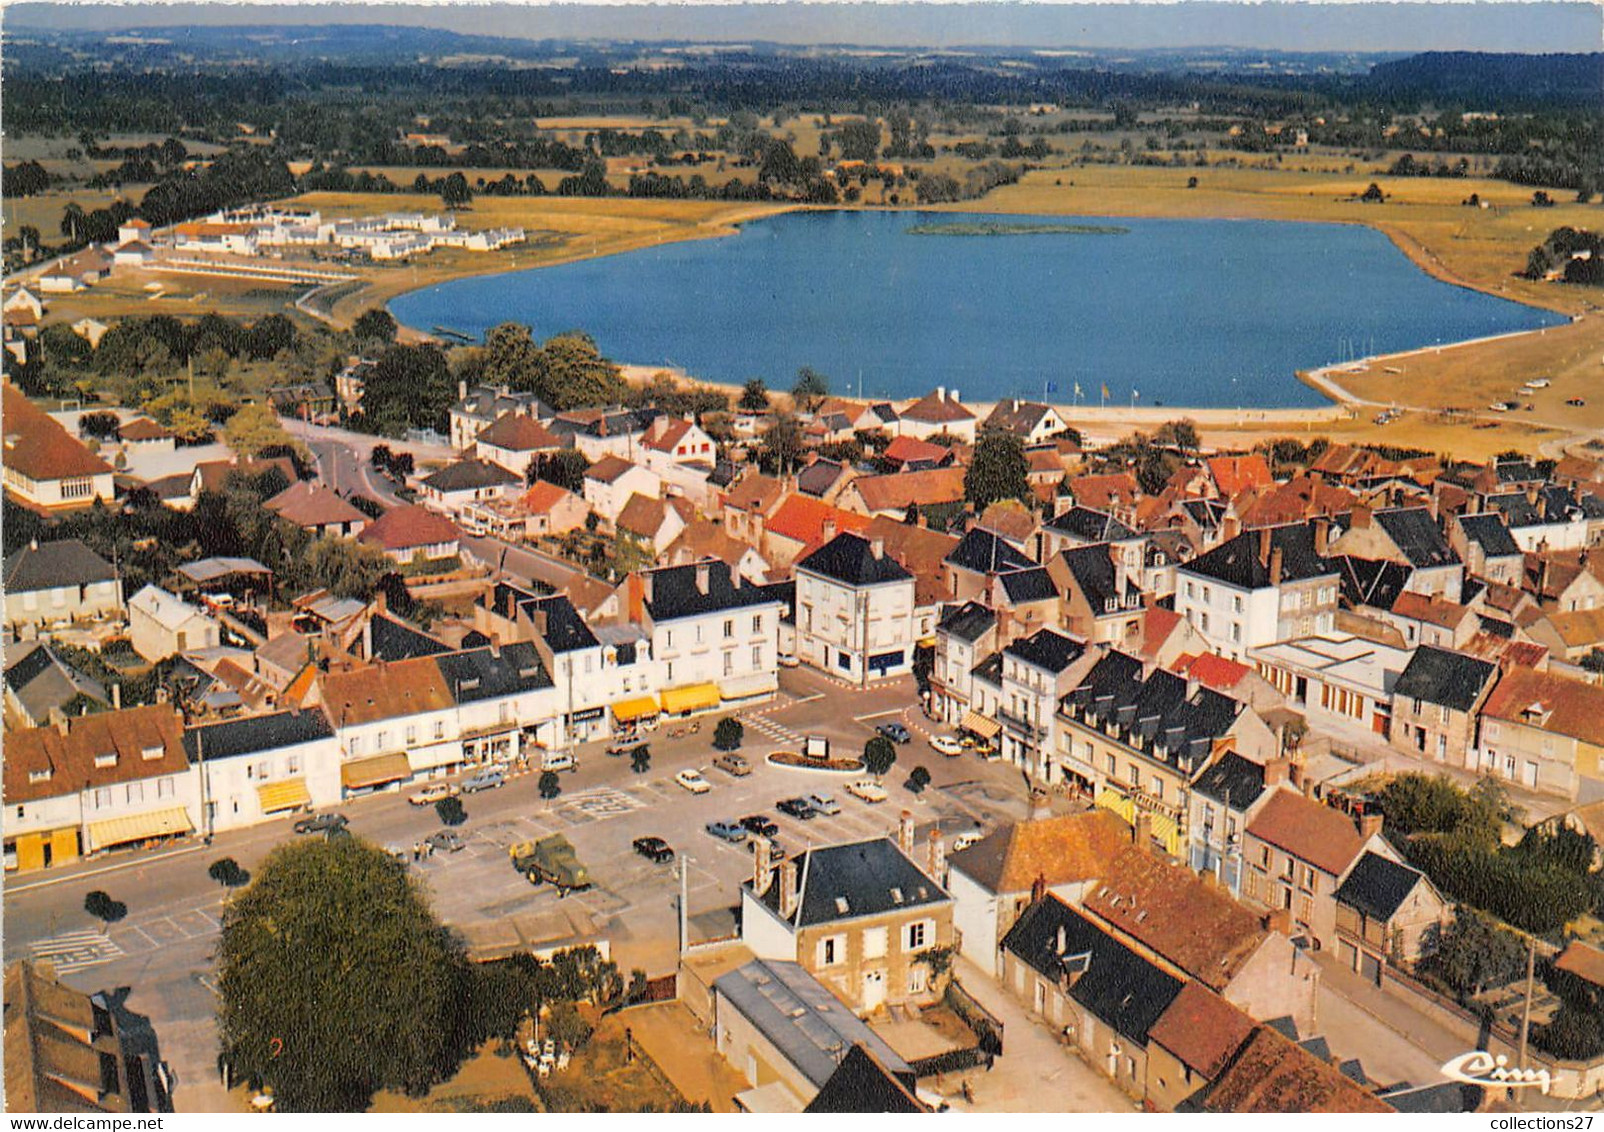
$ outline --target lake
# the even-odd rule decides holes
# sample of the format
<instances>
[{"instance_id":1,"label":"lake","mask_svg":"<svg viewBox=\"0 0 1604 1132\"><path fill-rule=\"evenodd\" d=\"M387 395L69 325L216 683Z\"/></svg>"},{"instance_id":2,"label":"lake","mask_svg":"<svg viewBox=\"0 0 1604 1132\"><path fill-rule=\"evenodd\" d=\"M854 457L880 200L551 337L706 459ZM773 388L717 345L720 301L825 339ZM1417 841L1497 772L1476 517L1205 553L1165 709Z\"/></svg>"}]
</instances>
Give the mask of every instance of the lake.
<instances>
[{"instance_id":1,"label":"lake","mask_svg":"<svg viewBox=\"0 0 1604 1132\"><path fill-rule=\"evenodd\" d=\"M783 214L748 223L734 236L681 242L551 267L458 280L397 297L389 306L398 320L426 332L442 328L476 337L504 320L529 324L537 338L576 328L590 332L607 356L625 363L672 366L704 379L734 383L761 376L771 387L788 388L802 365L825 373L836 392L905 399L945 385L972 402L1018 396L1070 403L1079 384L1084 404L1098 404L1105 385L1110 403L1202 407L1303 407L1326 403L1293 372L1363 356L1558 324L1564 317L1441 282L1418 269L1382 233L1364 226L1259 221L1038 217L919 212L819 211ZM1032 225L1042 232L996 234L993 225Z\"/></svg>"}]
</instances>

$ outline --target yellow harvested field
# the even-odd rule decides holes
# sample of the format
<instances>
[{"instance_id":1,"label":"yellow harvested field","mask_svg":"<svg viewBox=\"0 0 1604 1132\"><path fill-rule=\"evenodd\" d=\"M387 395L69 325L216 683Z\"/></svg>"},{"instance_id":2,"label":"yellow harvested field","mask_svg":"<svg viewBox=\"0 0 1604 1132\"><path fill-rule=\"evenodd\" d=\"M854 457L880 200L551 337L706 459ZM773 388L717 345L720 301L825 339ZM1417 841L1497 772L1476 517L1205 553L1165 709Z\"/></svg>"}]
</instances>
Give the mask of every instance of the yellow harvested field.
<instances>
[{"instance_id":1,"label":"yellow harvested field","mask_svg":"<svg viewBox=\"0 0 1604 1132\"><path fill-rule=\"evenodd\" d=\"M3 202L6 236L14 236L19 225L31 225L39 230L45 243L50 244L60 240L60 224L63 212L69 203L76 202L86 213L107 207L120 198L136 204L148 187L144 185L125 185L120 191L111 189L97 190L83 188L55 189L28 197L5 197Z\"/></svg>"}]
</instances>

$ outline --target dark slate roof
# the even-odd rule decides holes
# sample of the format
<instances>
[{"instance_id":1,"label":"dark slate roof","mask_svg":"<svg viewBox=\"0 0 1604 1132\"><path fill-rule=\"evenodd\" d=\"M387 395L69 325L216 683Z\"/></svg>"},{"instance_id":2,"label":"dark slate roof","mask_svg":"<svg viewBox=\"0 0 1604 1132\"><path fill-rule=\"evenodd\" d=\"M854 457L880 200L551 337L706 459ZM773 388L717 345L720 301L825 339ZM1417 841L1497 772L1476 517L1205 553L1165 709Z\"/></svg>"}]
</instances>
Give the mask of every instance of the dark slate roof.
<instances>
[{"instance_id":1,"label":"dark slate roof","mask_svg":"<svg viewBox=\"0 0 1604 1132\"><path fill-rule=\"evenodd\" d=\"M1095 615L1108 611L1108 603L1111 599L1117 607L1125 607L1128 595L1139 595L1140 591L1128 585L1123 591L1118 584L1118 576L1107 544L1071 548L1061 552L1060 556Z\"/></svg>"},{"instance_id":2,"label":"dark slate roof","mask_svg":"<svg viewBox=\"0 0 1604 1132\"><path fill-rule=\"evenodd\" d=\"M1366 606L1383 610L1390 610L1407 585L1412 576L1412 568L1389 560L1372 560L1348 556L1342 556L1331 560L1339 571L1342 598L1347 606Z\"/></svg>"},{"instance_id":3,"label":"dark slate roof","mask_svg":"<svg viewBox=\"0 0 1604 1132\"><path fill-rule=\"evenodd\" d=\"M1360 857L1335 893L1338 902L1357 909L1369 917L1383 921L1389 920L1423 877L1418 871L1368 851Z\"/></svg>"},{"instance_id":4,"label":"dark slate roof","mask_svg":"<svg viewBox=\"0 0 1604 1132\"><path fill-rule=\"evenodd\" d=\"M1083 655L1087 649L1083 643L1048 628L1043 628L1030 637L1017 640L1006 647L1006 653L1034 666L1055 674L1062 672Z\"/></svg>"},{"instance_id":5,"label":"dark slate roof","mask_svg":"<svg viewBox=\"0 0 1604 1132\"><path fill-rule=\"evenodd\" d=\"M798 928L947 902L951 899L945 891L908 859L891 839L879 838L859 842L808 849L798 858L798 905L792 924ZM774 883L759 900L778 916L779 885Z\"/></svg>"},{"instance_id":6,"label":"dark slate roof","mask_svg":"<svg viewBox=\"0 0 1604 1132\"><path fill-rule=\"evenodd\" d=\"M821 497L827 493L840 478L844 470L842 464L821 458L797 474L797 489L803 493L815 497Z\"/></svg>"},{"instance_id":7,"label":"dark slate roof","mask_svg":"<svg viewBox=\"0 0 1604 1132\"><path fill-rule=\"evenodd\" d=\"M1000 689L1002 678L1002 652L993 652L971 668L971 674L974 678L983 680Z\"/></svg>"},{"instance_id":8,"label":"dark slate roof","mask_svg":"<svg viewBox=\"0 0 1604 1132\"><path fill-rule=\"evenodd\" d=\"M527 600L524 607L530 612L544 612L547 620L545 639L552 652L558 654L597 646L599 642L568 598L562 595Z\"/></svg>"},{"instance_id":9,"label":"dark slate roof","mask_svg":"<svg viewBox=\"0 0 1604 1132\"><path fill-rule=\"evenodd\" d=\"M888 424L897 422L900 418L899 414L894 405L889 402L879 402L871 405L870 409L884 422Z\"/></svg>"},{"instance_id":10,"label":"dark slate roof","mask_svg":"<svg viewBox=\"0 0 1604 1132\"><path fill-rule=\"evenodd\" d=\"M384 614L375 614L370 622L371 650L368 660L394 661L436 655L450 651L450 647L442 642L403 622Z\"/></svg>"},{"instance_id":11,"label":"dark slate roof","mask_svg":"<svg viewBox=\"0 0 1604 1132\"><path fill-rule=\"evenodd\" d=\"M1181 570L1190 575L1208 578L1242 589L1260 589L1270 586L1268 562L1259 558L1260 530L1249 530L1181 566ZM1283 581L1299 581L1337 573L1336 563L1315 553L1313 529L1307 524L1296 523L1270 528L1271 547L1283 551L1282 575Z\"/></svg>"},{"instance_id":12,"label":"dark slate roof","mask_svg":"<svg viewBox=\"0 0 1604 1132\"><path fill-rule=\"evenodd\" d=\"M1522 460L1495 461L1494 474L1499 484L1514 484L1541 483L1546 479L1532 462Z\"/></svg>"},{"instance_id":13,"label":"dark slate roof","mask_svg":"<svg viewBox=\"0 0 1604 1132\"><path fill-rule=\"evenodd\" d=\"M111 697L104 686L81 673L59 657L49 645L35 642L8 646L6 650L8 664L4 673L5 684L36 723L43 724L52 710L69 708L81 697L103 708L111 707Z\"/></svg>"},{"instance_id":14,"label":"dark slate roof","mask_svg":"<svg viewBox=\"0 0 1604 1132\"><path fill-rule=\"evenodd\" d=\"M1172 673L1157 668L1144 679L1142 661L1118 651L1111 651L1099 660L1076 687L1064 697L1060 710L1115 735L1155 759L1169 763L1190 777L1211 755L1214 740L1228 732L1244 708L1241 703L1203 686L1188 695L1188 681Z\"/></svg>"},{"instance_id":15,"label":"dark slate roof","mask_svg":"<svg viewBox=\"0 0 1604 1132\"><path fill-rule=\"evenodd\" d=\"M944 560L948 564L977 573L984 574L1034 568L1037 564L1001 537L983 528L976 527L969 530Z\"/></svg>"},{"instance_id":16,"label":"dark slate roof","mask_svg":"<svg viewBox=\"0 0 1604 1132\"><path fill-rule=\"evenodd\" d=\"M266 751L308 743L331 737L334 733L328 719L320 709L284 711L187 728L184 737L184 745L191 760L202 759L207 761Z\"/></svg>"},{"instance_id":17,"label":"dark slate roof","mask_svg":"<svg viewBox=\"0 0 1604 1132\"><path fill-rule=\"evenodd\" d=\"M947 606L937 627L971 645L996 625L996 615L990 608L978 602L970 601L961 605Z\"/></svg>"},{"instance_id":18,"label":"dark slate roof","mask_svg":"<svg viewBox=\"0 0 1604 1132\"><path fill-rule=\"evenodd\" d=\"M914 1072L894 1073L861 1043L855 1043L847 1052L836 1070L805 1109L804 1113L922 1113L932 1111L916 1097Z\"/></svg>"},{"instance_id":19,"label":"dark slate roof","mask_svg":"<svg viewBox=\"0 0 1604 1132\"><path fill-rule=\"evenodd\" d=\"M1395 697L1412 698L1466 712L1470 710L1480 694L1497 672L1495 665L1458 653L1423 645L1415 653L1399 676L1394 688Z\"/></svg>"},{"instance_id":20,"label":"dark slate roof","mask_svg":"<svg viewBox=\"0 0 1604 1132\"><path fill-rule=\"evenodd\" d=\"M483 648L438 655L434 662L458 704L504 697L552 686L552 677L545 671L533 642L520 642L503 646L498 650Z\"/></svg>"},{"instance_id":21,"label":"dark slate roof","mask_svg":"<svg viewBox=\"0 0 1604 1132\"><path fill-rule=\"evenodd\" d=\"M1478 621L1480 630L1500 639L1512 640L1514 636L1514 626L1511 622L1478 614Z\"/></svg>"},{"instance_id":22,"label":"dark slate roof","mask_svg":"<svg viewBox=\"0 0 1604 1132\"><path fill-rule=\"evenodd\" d=\"M1430 512L1424 508L1401 508L1374 512L1373 521L1383 529L1412 565L1418 568L1426 568L1458 564L1460 559L1447 542Z\"/></svg>"},{"instance_id":23,"label":"dark slate roof","mask_svg":"<svg viewBox=\"0 0 1604 1132\"><path fill-rule=\"evenodd\" d=\"M1197 793L1228 806L1236 810L1248 810L1264 792L1264 767L1233 752L1228 752L1204 770L1195 781L1193 788Z\"/></svg>"},{"instance_id":24,"label":"dark slate roof","mask_svg":"<svg viewBox=\"0 0 1604 1132\"><path fill-rule=\"evenodd\" d=\"M1089 543L1117 541L1135 537L1135 532L1110 515L1084 507L1078 506L1059 514L1044 526L1048 529Z\"/></svg>"},{"instance_id":25,"label":"dark slate roof","mask_svg":"<svg viewBox=\"0 0 1604 1132\"><path fill-rule=\"evenodd\" d=\"M518 485L523 482L518 476L496 464L474 460L462 460L441 469L421 481L425 485L435 490L447 493L497 487Z\"/></svg>"},{"instance_id":26,"label":"dark slate roof","mask_svg":"<svg viewBox=\"0 0 1604 1132\"><path fill-rule=\"evenodd\" d=\"M1480 1112L1486 1090L1481 1086L1454 1081L1422 1086L1403 1085L1376 1093L1378 1097L1401 1113L1457 1114Z\"/></svg>"},{"instance_id":27,"label":"dark slate roof","mask_svg":"<svg viewBox=\"0 0 1604 1132\"><path fill-rule=\"evenodd\" d=\"M1043 566L1031 569L1023 569L1002 574L999 580L1010 603L1017 604L1041 601L1055 600L1059 595L1048 571Z\"/></svg>"},{"instance_id":28,"label":"dark slate roof","mask_svg":"<svg viewBox=\"0 0 1604 1132\"><path fill-rule=\"evenodd\" d=\"M866 586L912 579L912 575L894 559L882 553L876 557L871 541L853 533L842 533L797 563L797 569L821 575L850 586Z\"/></svg>"},{"instance_id":29,"label":"dark slate roof","mask_svg":"<svg viewBox=\"0 0 1604 1132\"><path fill-rule=\"evenodd\" d=\"M1476 543L1487 558L1517 556L1522 553L1510 534L1501 517L1495 513L1481 513L1462 516L1457 520L1468 540Z\"/></svg>"},{"instance_id":30,"label":"dark slate roof","mask_svg":"<svg viewBox=\"0 0 1604 1132\"><path fill-rule=\"evenodd\" d=\"M88 584L115 579L116 574L112 566L79 539L63 539L23 548L9 557L4 564L4 589L10 594Z\"/></svg>"},{"instance_id":31,"label":"dark slate roof","mask_svg":"<svg viewBox=\"0 0 1604 1132\"><path fill-rule=\"evenodd\" d=\"M772 603L778 599L764 587L744 582L735 586L729 566L719 561L650 570L651 588L646 605L654 621L665 621L733 609ZM705 568L708 572L708 590L704 595L697 587L697 571Z\"/></svg>"},{"instance_id":32,"label":"dark slate roof","mask_svg":"<svg viewBox=\"0 0 1604 1132\"><path fill-rule=\"evenodd\" d=\"M719 459L715 464L712 472L707 479L710 484L717 487L727 487L734 481L743 468L734 462L726 459Z\"/></svg>"},{"instance_id":33,"label":"dark slate roof","mask_svg":"<svg viewBox=\"0 0 1604 1132\"><path fill-rule=\"evenodd\" d=\"M1030 906L1003 940L1002 947L1055 984L1066 975L1072 980L1069 996L1124 1037L1145 1047L1150 1030L1179 994L1183 984L1110 936L1065 903L1051 896Z\"/></svg>"},{"instance_id":34,"label":"dark slate roof","mask_svg":"<svg viewBox=\"0 0 1604 1132\"><path fill-rule=\"evenodd\" d=\"M1217 500L1194 499L1183 501L1182 506L1194 522L1204 529L1211 529L1219 526L1223 521L1228 508L1224 502Z\"/></svg>"},{"instance_id":35,"label":"dark slate roof","mask_svg":"<svg viewBox=\"0 0 1604 1132\"><path fill-rule=\"evenodd\" d=\"M1524 492L1519 492L1488 497L1485 504L1503 516L1508 526L1513 528L1586 519L1604 518L1604 501L1591 494L1582 494L1578 500L1565 488L1553 484L1539 489L1535 503L1529 500Z\"/></svg>"},{"instance_id":36,"label":"dark slate roof","mask_svg":"<svg viewBox=\"0 0 1604 1132\"><path fill-rule=\"evenodd\" d=\"M781 621L795 624L796 584L794 578L783 581L758 585L769 594L771 600L779 602L781 606Z\"/></svg>"}]
</instances>

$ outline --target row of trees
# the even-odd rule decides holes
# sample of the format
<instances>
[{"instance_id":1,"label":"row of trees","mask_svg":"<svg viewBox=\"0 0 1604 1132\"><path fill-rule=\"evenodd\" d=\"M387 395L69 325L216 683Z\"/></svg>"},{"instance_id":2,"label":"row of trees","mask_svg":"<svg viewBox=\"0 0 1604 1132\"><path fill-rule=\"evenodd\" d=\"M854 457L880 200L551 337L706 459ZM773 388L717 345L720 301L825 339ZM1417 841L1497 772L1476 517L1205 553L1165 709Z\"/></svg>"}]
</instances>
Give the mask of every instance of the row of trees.
<instances>
[{"instance_id":1,"label":"row of trees","mask_svg":"<svg viewBox=\"0 0 1604 1132\"><path fill-rule=\"evenodd\" d=\"M1542 243L1531 249L1523 275L1527 278L1541 281L1552 272L1562 270L1561 279L1567 283L1590 285L1604 285L1604 236L1588 230L1563 226L1552 230Z\"/></svg>"}]
</instances>

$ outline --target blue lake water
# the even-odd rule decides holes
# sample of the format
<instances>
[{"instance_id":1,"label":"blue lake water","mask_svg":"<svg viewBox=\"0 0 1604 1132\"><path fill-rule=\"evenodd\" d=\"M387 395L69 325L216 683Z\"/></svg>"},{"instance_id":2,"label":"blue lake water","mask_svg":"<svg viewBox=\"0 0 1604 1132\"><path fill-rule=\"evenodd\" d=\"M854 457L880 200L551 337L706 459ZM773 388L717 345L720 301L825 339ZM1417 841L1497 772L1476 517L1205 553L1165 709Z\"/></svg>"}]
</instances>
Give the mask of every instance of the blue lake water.
<instances>
[{"instance_id":1,"label":"blue lake water","mask_svg":"<svg viewBox=\"0 0 1604 1132\"><path fill-rule=\"evenodd\" d=\"M1293 371L1368 355L1556 324L1564 317L1437 281L1413 265L1383 234L1368 227L1284 222L1004 216L918 212L823 211L784 214L749 223L731 237L674 243L581 262L455 281L397 297L389 306L399 321L428 332L440 327L476 336L504 320L529 324L537 338L576 328L590 332L607 356L627 363L672 365L702 378L735 383L755 376L786 389L804 364L828 375L835 390L891 398L918 396L936 386L956 387L969 402L1019 395L1069 403L1079 383L1085 404L1097 404L1106 384L1110 403L1145 405L1295 407L1324 403ZM911 235L913 224L986 221L1120 226L1124 234Z\"/></svg>"}]
</instances>

